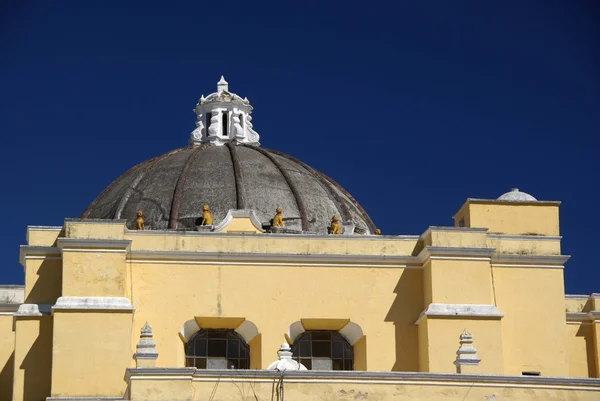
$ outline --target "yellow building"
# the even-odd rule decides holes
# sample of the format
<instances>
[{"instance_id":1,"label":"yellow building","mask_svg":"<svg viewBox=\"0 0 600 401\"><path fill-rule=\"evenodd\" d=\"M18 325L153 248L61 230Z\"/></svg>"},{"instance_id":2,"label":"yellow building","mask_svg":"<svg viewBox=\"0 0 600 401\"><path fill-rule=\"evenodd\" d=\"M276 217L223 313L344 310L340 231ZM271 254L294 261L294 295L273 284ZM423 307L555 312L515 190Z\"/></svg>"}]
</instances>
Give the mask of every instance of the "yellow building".
<instances>
[{"instance_id":1,"label":"yellow building","mask_svg":"<svg viewBox=\"0 0 600 401\"><path fill-rule=\"evenodd\" d=\"M217 92L201 98L196 106L197 122L188 145L135 166L108 186L79 217L56 227L29 226L19 257L25 273L25 287L3 287L0 309L0 401L114 399L159 401L174 400L409 400L600 400L600 295L564 295L563 268L569 257L561 253L558 201L540 201L515 189L493 200L468 199L454 216L454 227L430 227L419 235L381 235L362 207L335 181L288 155L260 147L258 133L253 129L250 102L229 91L227 81L220 79Z\"/></svg>"}]
</instances>

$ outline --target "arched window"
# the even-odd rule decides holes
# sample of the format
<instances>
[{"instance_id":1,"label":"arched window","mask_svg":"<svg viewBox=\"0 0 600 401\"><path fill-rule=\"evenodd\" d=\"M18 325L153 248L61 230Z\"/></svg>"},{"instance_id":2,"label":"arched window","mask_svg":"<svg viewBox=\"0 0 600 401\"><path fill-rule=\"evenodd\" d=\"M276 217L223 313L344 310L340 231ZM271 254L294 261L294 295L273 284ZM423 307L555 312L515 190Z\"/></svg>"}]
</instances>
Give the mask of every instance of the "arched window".
<instances>
[{"instance_id":1,"label":"arched window","mask_svg":"<svg viewBox=\"0 0 600 401\"><path fill-rule=\"evenodd\" d=\"M249 347L242 337L237 334L234 330L220 329L203 329L194 334L185 345L186 367L195 367L201 369L249 369Z\"/></svg>"},{"instance_id":2,"label":"arched window","mask_svg":"<svg viewBox=\"0 0 600 401\"><path fill-rule=\"evenodd\" d=\"M309 370L353 370L353 360L354 362L353 348L343 336L336 331L306 331L297 338L292 347L293 359L301 363Z\"/></svg>"}]
</instances>

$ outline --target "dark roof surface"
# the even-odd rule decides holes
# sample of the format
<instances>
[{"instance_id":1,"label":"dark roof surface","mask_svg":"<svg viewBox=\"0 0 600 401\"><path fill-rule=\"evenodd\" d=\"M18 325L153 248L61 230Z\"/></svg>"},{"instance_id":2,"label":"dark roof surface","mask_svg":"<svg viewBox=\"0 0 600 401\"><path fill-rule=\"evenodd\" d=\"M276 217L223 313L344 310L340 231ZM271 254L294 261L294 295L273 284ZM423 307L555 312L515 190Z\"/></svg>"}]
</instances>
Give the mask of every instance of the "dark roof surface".
<instances>
[{"instance_id":1,"label":"dark roof surface","mask_svg":"<svg viewBox=\"0 0 600 401\"><path fill-rule=\"evenodd\" d=\"M361 206L340 186L328 177L288 155L272 150L253 146L228 144L224 146L215 146L210 144L177 149L139 164L122 175L107 187L88 207L82 214L81 218L126 219L131 228L138 210L143 210L146 229L195 229L201 214L202 205L209 204L215 225L219 223L226 215L229 209L254 209L263 224L269 224L275 213L276 207L282 207L286 228L316 233L326 233L333 215L339 215L343 222L352 221L356 224L357 231L374 231L373 223Z\"/></svg>"}]
</instances>

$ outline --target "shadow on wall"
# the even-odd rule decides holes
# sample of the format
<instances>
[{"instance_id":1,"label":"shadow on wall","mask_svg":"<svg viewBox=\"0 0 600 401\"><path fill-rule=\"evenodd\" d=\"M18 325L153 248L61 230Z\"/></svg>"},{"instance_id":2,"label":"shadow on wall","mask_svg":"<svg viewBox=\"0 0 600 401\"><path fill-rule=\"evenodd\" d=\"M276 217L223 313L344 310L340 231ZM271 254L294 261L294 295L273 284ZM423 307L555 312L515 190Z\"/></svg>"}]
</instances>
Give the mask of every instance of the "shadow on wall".
<instances>
[{"instance_id":1,"label":"shadow on wall","mask_svg":"<svg viewBox=\"0 0 600 401\"><path fill-rule=\"evenodd\" d=\"M24 372L23 397L23 401L35 401L44 400L51 395L51 371L52 349L53 322L51 316L45 316L40 319L40 329L39 334L24 359L20 367Z\"/></svg>"},{"instance_id":2,"label":"shadow on wall","mask_svg":"<svg viewBox=\"0 0 600 401\"><path fill-rule=\"evenodd\" d=\"M38 278L23 303L48 304L52 305L56 303L57 298L61 296L62 288L62 263L60 260L52 259L42 261L37 271Z\"/></svg>"},{"instance_id":3,"label":"shadow on wall","mask_svg":"<svg viewBox=\"0 0 600 401\"><path fill-rule=\"evenodd\" d=\"M586 344L588 375L589 378L593 378L598 377L596 372L595 361L594 357L596 353L594 342L594 335L592 325L587 325L581 324L576 334L577 337L584 337Z\"/></svg>"},{"instance_id":4,"label":"shadow on wall","mask_svg":"<svg viewBox=\"0 0 600 401\"><path fill-rule=\"evenodd\" d=\"M11 401L12 399L13 380L14 362L14 350L11 355L8 359L6 363L0 372L0 401Z\"/></svg>"},{"instance_id":5,"label":"shadow on wall","mask_svg":"<svg viewBox=\"0 0 600 401\"><path fill-rule=\"evenodd\" d=\"M396 360L391 369L393 371L408 371L415 372L419 371L418 338L418 327L414 324L424 307L423 302L423 285L422 270L416 269L405 269L402 274L394 290L396 296L384 320L387 322L393 322L395 329L395 350Z\"/></svg>"}]
</instances>

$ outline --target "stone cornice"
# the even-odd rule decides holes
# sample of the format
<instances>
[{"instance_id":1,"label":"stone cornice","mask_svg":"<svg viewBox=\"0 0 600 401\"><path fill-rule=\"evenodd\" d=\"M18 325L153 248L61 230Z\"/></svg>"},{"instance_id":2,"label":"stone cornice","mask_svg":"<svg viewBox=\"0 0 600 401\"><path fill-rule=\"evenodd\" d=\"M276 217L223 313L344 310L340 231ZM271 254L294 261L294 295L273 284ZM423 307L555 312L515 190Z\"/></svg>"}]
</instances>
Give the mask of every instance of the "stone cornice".
<instances>
[{"instance_id":1,"label":"stone cornice","mask_svg":"<svg viewBox=\"0 0 600 401\"><path fill-rule=\"evenodd\" d=\"M118 252L126 252L129 248L131 244L131 240L127 239L99 239L77 238L59 238L57 241L57 246L62 251L68 251L75 250L79 251L88 249L97 251L100 250Z\"/></svg>"},{"instance_id":2,"label":"stone cornice","mask_svg":"<svg viewBox=\"0 0 600 401\"><path fill-rule=\"evenodd\" d=\"M473 318L501 319L504 315L494 305L482 304L453 304L431 303L419 316L414 324L418 325L425 316L430 317L443 317L450 318L454 317Z\"/></svg>"},{"instance_id":3,"label":"stone cornice","mask_svg":"<svg viewBox=\"0 0 600 401\"><path fill-rule=\"evenodd\" d=\"M0 314L6 314L13 313L17 312L21 304L0 304Z\"/></svg>"},{"instance_id":4,"label":"stone cornice","mask_svg":"<svg viewBox=\"0 0 600 401\"><path fill-rule=\"evenodd\" d=\"M308 267L312 266L319 267L326 266L398 268L422 268L419 260L416 256L400 255L358 255L342 254L338 255L326 254L294 254L272 253L240 253L218 252L170 251L135 250L129 252L129 260L138 263L170 263L221 264L277 265L300 265Z\"/></svg>"},{"instance_id":5,"label":"stone cornice","mask_svg":"<svg viewBox=\"0 0 600 401\"><path fill-rule=\"evenodd\" d=\"M431 226L419 236L422 238L426 237L429 234L434 231L448 231L465 233L484 233L489 230L486 228L459 227L450 226Z\"/></svg>"},{"instance_id":6,"label":"stone cornice","mask_svg":"<svg viewBox=\"0 0 600 401\"><path fill-rule=\"evenodd\" d=\"M565 299L571 299L586 300L590 298L590 296L589 295L571 294L565 294Z\"/></svg>"},{"instance_id":7,"label":"stone cornice","mask_svg":"<svg viewBox=\"0 0 600 401\"><path fill-rule=\"evenodd\" d=\"M562 236L556 236L534 235L523 235L501 234L494 234L488 233L487 236L488 239L503 240L507 240L530 241L560 241L562 238Z\"/></svg>"},{"instance_id":8,"label":"stone cornice","mask_svg":"<svg viewBox=\"0 0 600 401\"><path fill-rule=\"evenodd\" d=\"M489 260L496 248L484 248L462 247L448 247L426 246L422 250L417 257L421 263L425 263L430 259L441 259L462 260L467 259L478 260L482 259Z\"/></svg>"},{"instance_id":9,"label":"stone cornice","mask_svg":"<svg viewBox=\"0 0 600 401\"><path fill-rule=\"evenodd\" d=\"M588 312L566 312L566 319L567 323L576 324L582 324L589 323L600 322L600 311L592 311Z\"/></svg>"},{"instance_id":10,"label":"stone cornice","mask_svg":"<svg viewBox=\"0 0 600 401\"><path fill-rule=\"evenodd\" d=\"M50 246L39 246L21 245L19 255L19 263L25 268L25 261L27 257L32 256L43 258L48 257L60 257L61 253L60 249L56 247Z\"/></svg>"},{"instance_id":11,"label":"stone cornice","mask_svg":"<svg viewBox=\"0 0 600 401\"><path fill-rule=\"evenodd\" d=\"M566 315L566 320L569 324L571 322L575 322L580 323L589 321L589 317L588 313L582 312L567 312Z\"/></svg>"},{"instance_id":12,"label":"stone cornice","mask_svg":"<svg viewBox=\"0 0 600 401\"><path fill-rule=\"evenodd\" d=\"M51 305L45 304L20 304L17 310L14 314L14 316L19 317L28 317L37 316L50 315L51 309Z\"/></svg>"},{"instance_id":13,"label":"stone cornice","mask_svg":"<svg viewBox=\"0 0 600 401\"><path fill-rule=\"evenodd\" d=\"M120 297L59 297L52 308L52 312L61 311L118 311L129 312L135 309L128 298Z\"/></svg>"},{"instance_id":14,"label":"stone cornice","mask_svg":"<svg viewBox=\"0 0 600 401\"><path fill-rule=\"evenodd\" d=\"M452 383L470 385L474 383L483 385L488 384L509 384L526 386L532 385L538 388L559 386L578 387L591 390L600 390L600 380L588 378L533 376L514 376L475 374L436 373L408 372L341 371L321 371L303 370L295 371L287 370L284 375L286 380L292 382L298 381L305 382L312 380L337 382L344 381L376 381L413 383L418 386L422 382ZM281 378L281 372L265 370L211 370L191 368L127 368L126 373L126 381L147 378L162 379L179 379L224 381L244 379L260 381L277 379Z\"/></svg>"},{"instance_id":15,"label":"stone cornice","mask_svg":"<svg viewBox=\"0 0 600 401\"><path fill-rule=\"evenodd\" d=\"M126 229L126 235L139 236L208 236L225 238L240 237L244 237L263 238L267 240L274 238L296 239L300 238L324 240L346 240L379 241L383 240L406 241L419 241L420 235L362 235L358 234L352 235L337 235L321 234L299 233L290 234L274 233L228 233L209 231L189 231L167 230L136 230Z\"/></svg>"},{"instance_id":16,"label":"stone cornice","mask_svg":"<svg viewBox=\"0 0 600 401\"><path fill-rule=\"evenodd\" d=\"M542 200L532 201L516 201L512 200L510 201L494 199L486 199L472 198L468 198L465 204L469 203L486 204L512 205L527 206L558 206L562 203L559 201L546 201Z\"/></svg>"},{"instance_id":17,"label":"stone cornice","mask_svg":"<svg viewBox=\"0 0 600 401\"><path fill-rule=\"evenodd\" d=\"M95 224L103 224L124 225L127 223L127 219L103 219L83 218L65 218L64 221L66 223L72 223Z\"/></svg>"},{"instance_id":18,"label":"stone cornice","mask_svg":"<svg viewBox=\"0 0 600 401\"><path fill-rule=\"evenodd\" d=\"M562 269L571 256L567 255L545 255L523 254L494 254L492 257L492 267L506 267L547 268L557 268Z\"/></svg>"}]
</instances>

